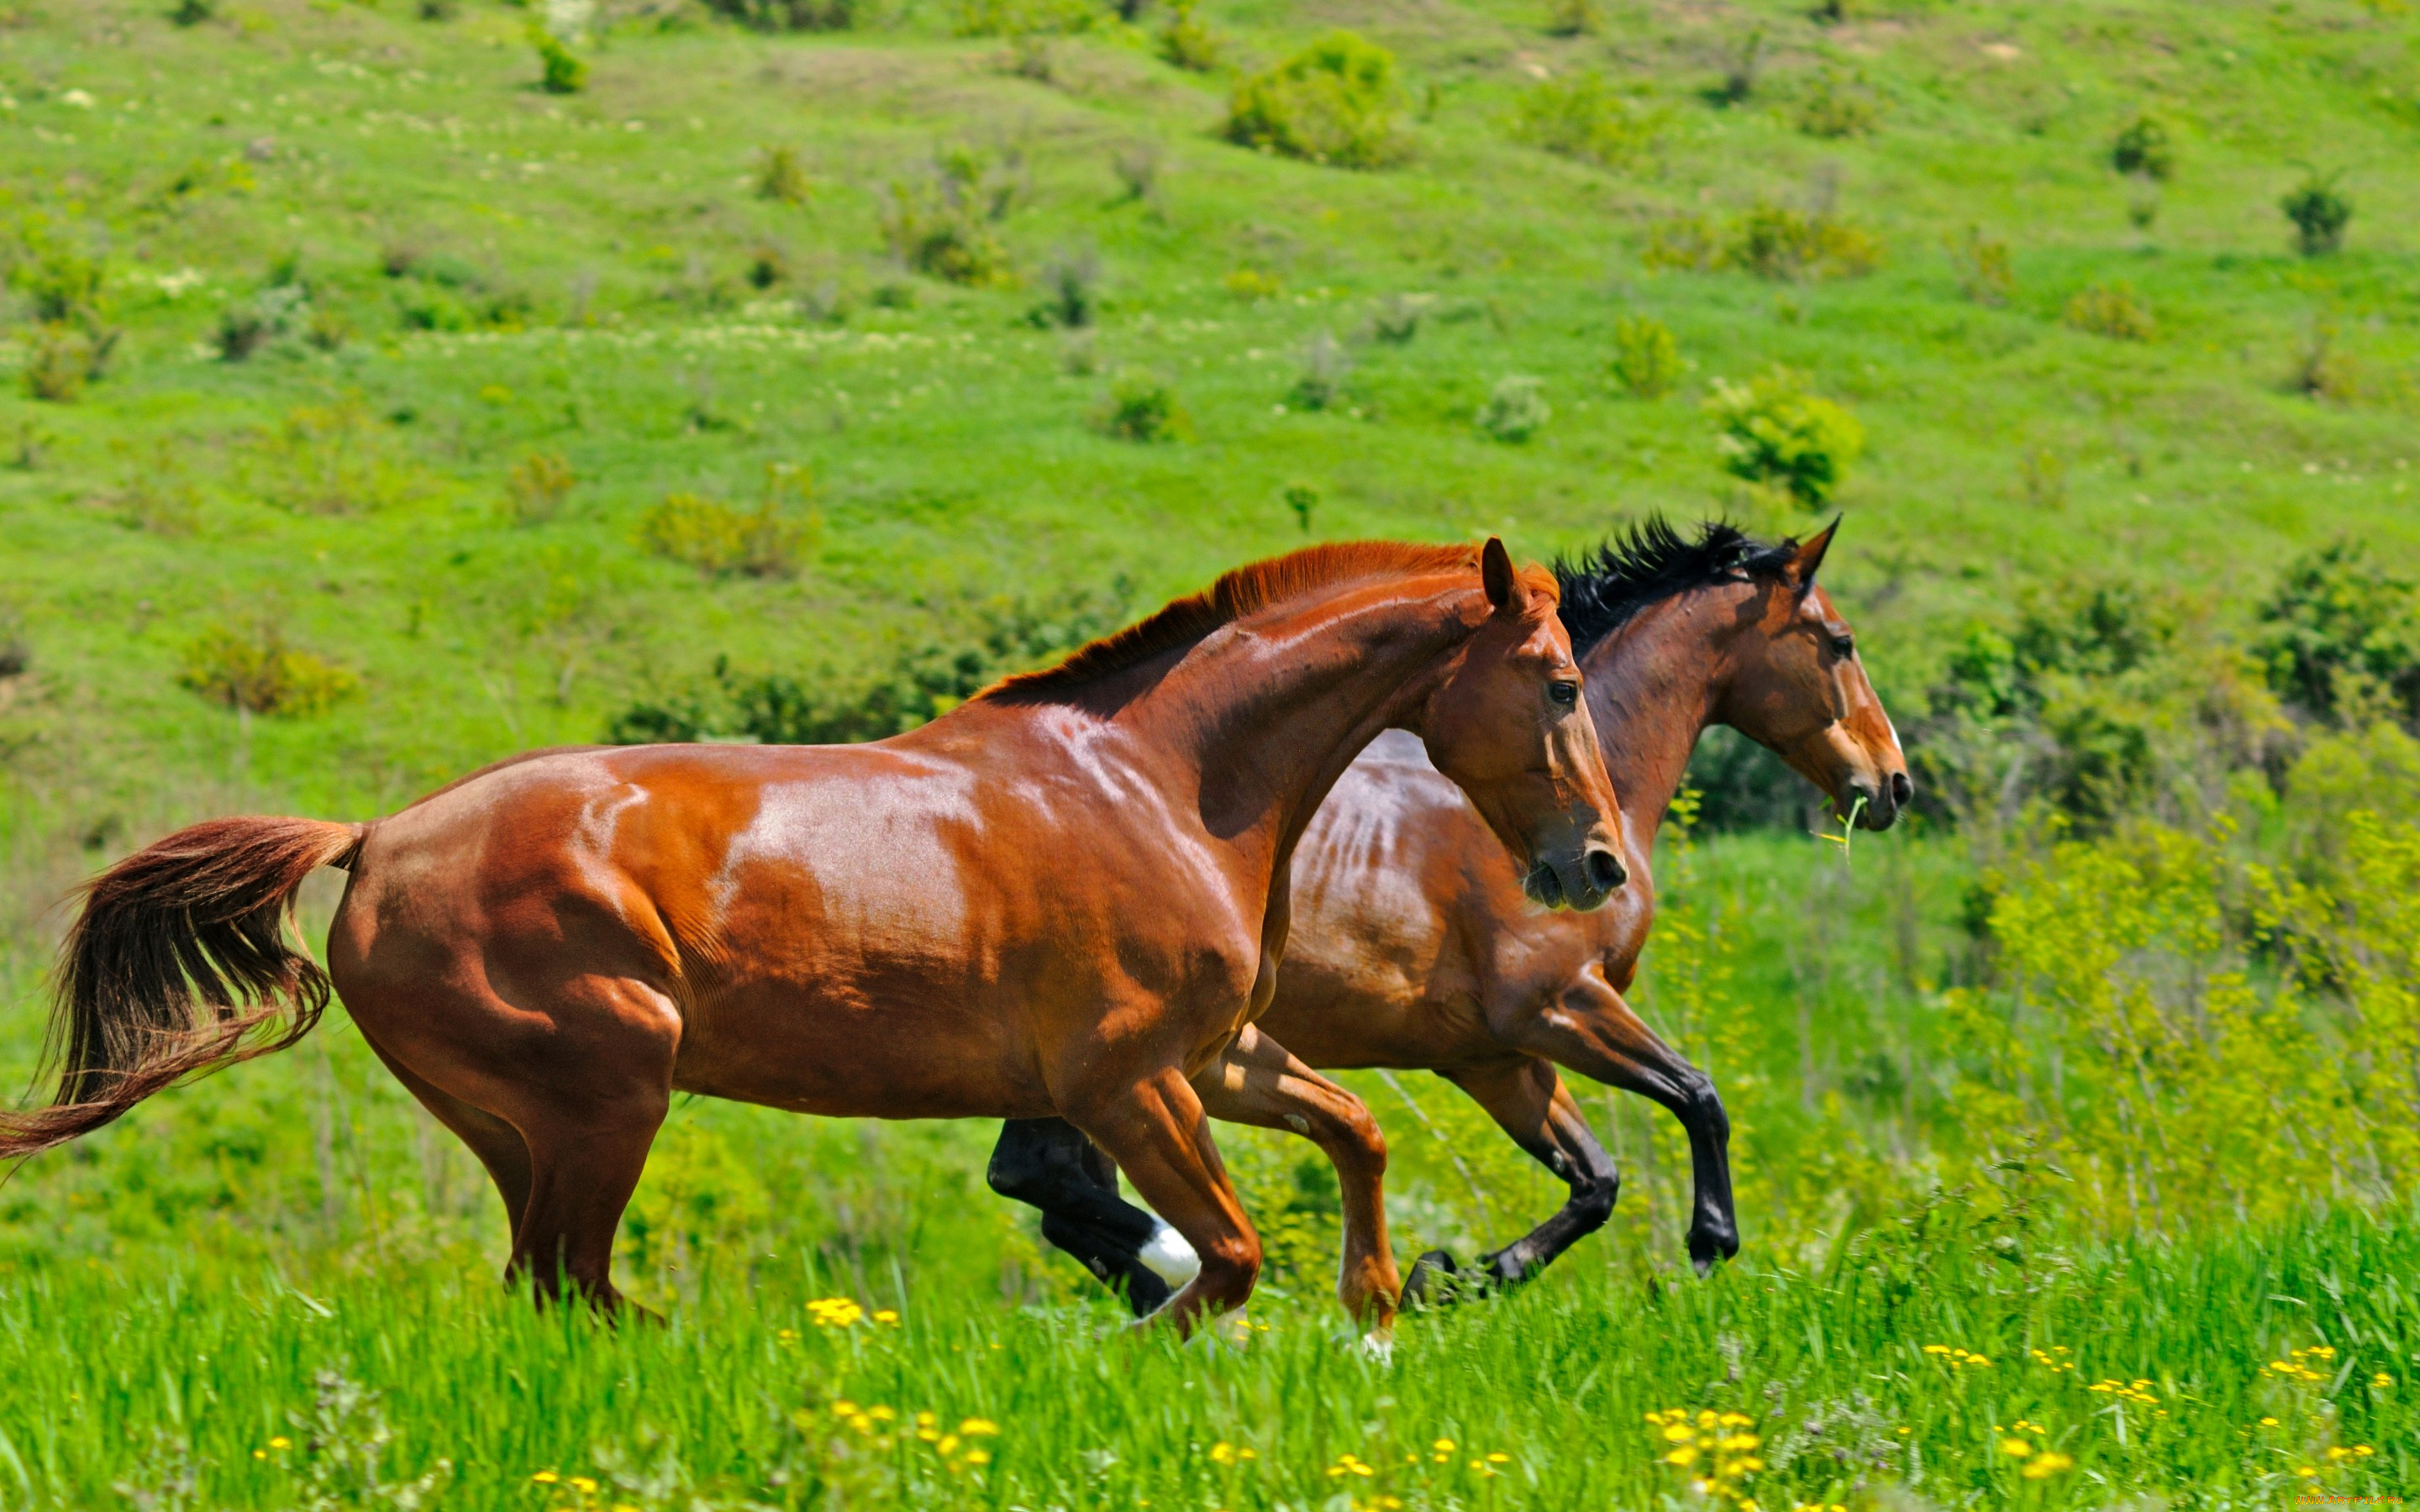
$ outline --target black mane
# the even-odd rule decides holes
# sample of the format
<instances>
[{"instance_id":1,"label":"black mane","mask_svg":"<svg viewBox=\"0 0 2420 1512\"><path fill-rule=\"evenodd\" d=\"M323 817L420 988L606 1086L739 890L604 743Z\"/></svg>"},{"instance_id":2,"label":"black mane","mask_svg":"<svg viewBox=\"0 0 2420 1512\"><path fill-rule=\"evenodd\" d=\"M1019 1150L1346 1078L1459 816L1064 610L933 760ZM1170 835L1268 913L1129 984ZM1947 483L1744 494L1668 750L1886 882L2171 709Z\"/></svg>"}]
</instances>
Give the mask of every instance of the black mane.
<instances>
[{"instance_id":1,"label":"black mane","mask_svg":"<svg viewBox=\"0 0 2420 1512\"><path fill-rule=\"evenodd\" d=\"M1725 520L1703 521L1693 541L1660 516L1652 516L1575 560L1559 558L1553 567L1561 590L1560 617L1573 642L1575 656L1582 655L1647 606L1685 592L1724 582L1778 576L1799 548L1795 539L1770 544L1759 541Z\"/></svg>"}]
</instances>

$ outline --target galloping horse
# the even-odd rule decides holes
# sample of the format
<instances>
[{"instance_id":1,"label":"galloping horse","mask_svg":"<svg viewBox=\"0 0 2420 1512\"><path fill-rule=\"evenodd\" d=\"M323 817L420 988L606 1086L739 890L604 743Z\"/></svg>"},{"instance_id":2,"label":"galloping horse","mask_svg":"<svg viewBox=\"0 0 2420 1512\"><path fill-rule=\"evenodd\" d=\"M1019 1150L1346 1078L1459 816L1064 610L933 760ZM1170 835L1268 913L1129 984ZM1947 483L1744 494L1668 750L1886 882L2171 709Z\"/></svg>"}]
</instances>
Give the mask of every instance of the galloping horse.
<instances>
[{"instance_id":1,"label":"galloping horse","mask_svg":"<svg viewBox=\"0 0 2420 1512\"><path fill-rule=\"evenodd\" d=\"M180 1078L288 1045L312 1026L334 986L381 1060L487 1165L513 1221L511 1270L546 1299L568 1286L610 1309L612 1238L675 1089L821 1114L896 1118L1063 1116L1109 1154L1201 1256L1200 1273L1164 1309L1178 1329L1249 1297L1261 1253L1211 1141L1203 1114L1314 1133L1338 1165L1349 1218L1343 1303L1383 1331L1399 1289L1380 1199L1385 1149L1366 1108L1248 1026L1268 1002L1287 933L1291 852L1330 787L1362 748L1389 727L1411 731L1513 854L1531 897L1585 910L1624 881L1617 815L1549 574L1514 566L1495 539L1481 547L1322 546L1245 568L1044 671L1009 679L917 732L862 747L652 747L536 752L488 768L375 824L228 817L183 829L101 873L64 947L52 1030L64 1060L54 1103L0 1125L0 1153L29 1153L95 1128ZM322 864L350 872L322 970L289 938L292 894Z\"/></svg>"},{"instance_id":2,"label":"galloping horse","mask_svg":"<svg viewBox=\"0 0 2420 1512\"><path fill-rule=\"evenodd\" d=\"M1347 772L1308 832L1295 860L1295 927L1262 1030L1315 1067L1431 1069L1469 1093L1524 1149L1570 1185L1567 1205L1518 1242L1479 1258L1479 1272L1495 1282L1521 1281L1608 1219L1620 1178L1557 1072L1558 1065L1659 1102L1678 1118L1691 1139L1696 1195L1687 1247L1700 1271L1738 1249L1727 1154L1728 1120L1711 1080L1646 1027L1623 1000L1652 920L1652 845L1699 737L1709 724L1725 723L1775 750L1865 829L1888 828L1913 793L1896 734L1856 657L1852 632L1814 578L1835 532L1768 548L1717 523L1689 540L1653 519L1578 565L1560 566L1561 612L1587 676L1587 699L1622 811L1630 885L1613 905L1585 918L1528 907L1515 872L1468 806L1411 743L1382 737ZM1008 1124L989 1169L994 1189L1045 1209L1045 1234L1147 1311L1191 1259L1150 1217L1120 1200L1113 1174L1073 1128L1047 1119ZM1412 1293L1457 1267L1444 1252L1431 1252L1412 1271Z\"/></svg>"}]
</instances>

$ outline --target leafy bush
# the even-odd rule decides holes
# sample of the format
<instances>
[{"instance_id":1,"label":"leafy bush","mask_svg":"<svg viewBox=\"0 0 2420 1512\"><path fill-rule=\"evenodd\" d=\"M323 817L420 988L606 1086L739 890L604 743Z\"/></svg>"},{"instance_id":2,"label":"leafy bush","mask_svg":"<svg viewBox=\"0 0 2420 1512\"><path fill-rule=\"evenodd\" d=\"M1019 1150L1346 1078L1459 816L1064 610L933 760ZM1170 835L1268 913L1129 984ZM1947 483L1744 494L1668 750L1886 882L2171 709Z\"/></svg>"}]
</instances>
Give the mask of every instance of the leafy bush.
<instances>
[{"instance_id":1,"label":"leafy bush","mask_svg":"<svg viewBox=\"0 0 2420 1512\"><path fill-rule=\"evenodd\" d=\"M100 312L107 272L103 261L70 245L43 244L35 255L10 269L8 280L30 300L38 322L91 321Z\"/></svg>"},{"instance_id":2,"label":"leafy bush","mask_svg":"<svg viewBox=\"0 0 2420 1512\"><path fill-rule=\"evenodd\" d=\"M29 397L39 401L64 404L75 402L96 372L98 363L94 342L82 331L66 323L51 323L36 328L21 373L22 385Z\"/></svg>"},{"instance_id":3,"label":"leafy bush","mask_svg":"<svg viewBox=\"0 0 2420 1512\"><path fill-rule=\"evenodd\" d=\"M1753 96L1761 69L1764 28L1760 24L1749 31L1726 67L1723 79L1714 91L1715 101L1727 104L1741 104Z\"/></svg>"},{"instance_id":4,"label":"leafy bush","mask_svg":"<svg viewBox=\"0 0 2420 1512\"><path fill-rule=\"evenodd\" d=\"M1330 334L1325 332L1314 334L1304 349L1299 378L1288 393L1287 402L1297 409L1322 411L1342 403L1353 365L1349 352Z\"/></svg>"},{"instance_id":5,"label":"leafy bush","mask_svg":"<svg viewBox=\"0 0 2420 1512\"><path fill-rule=\"evenodd\" d=\"M2156 323L2150 309L2138 300L2129 285L2118 283L2105 285L2096 285L2073 296L2065 306L2063 320L2072 329L2116 340L2149 341L2156 332Z\"/></svg>"},{"instance_id":6,"label":"leafy bush","mask_svg":"<svg viewBox=\"0 0 2420 1512\"><path fill-rule=\"evenodd\" d=\"M1732 227L1725 250L1729 262L1761 277L1792 281L1864 276L1880 262L1880 245L1869 233L1823 214L1808 215L1782 207L1762 204L1746 212Z\"/></svg>"},{"instance_id":7,"label":"leafy bush","mask_svg":"<svg viewBox=\"0 0 2420 1512\"><path fill-rule=\"evenodd\" d=\"M389 432L355 399L319 406L300 406L288 411L278 428L258 435L245 451L245 485L265 502L300 514L336 516L371 512L402 503L424 493L427 479L401 454Z\"/></svg>"},{"instance_id":8,"label":"leafy bush","mask_svg":"<svg viewBox=\"0 0 2420 1512\"><path fill-rule=\"evenodd\" d=\"M1043 272L1046 299L1028 312L1028 322L1039 328L1084 329L1094 324L1097 312L1100 266L1097 255L1089 248L1064 250L1051 260Z\"/></svg>"},{"instance_id":9,"label":"leafy bush","mask_svg":"<svg viewBox=\"0 0 2420 1512\"><path fill-rule=\"evenodd\" d=\"M2298 356L2291 384L2295 391L2313 398L2348 404L2361 395L2362 384L2359 366L2351 357L2336 348L2337 327L2334 320L2324 316L2316 318Z\"/></svg>"},{"instance_id":10,"label":"leafy bush","mask_svg":"<svg viewBox=\"0 0 2420 1512\"><path fill-rule=\"evenodd\" d=\"M1188 71L1208 72L1218 68L1222 60L1223 46L1217 33L1198 16L1195 0L1174 0L1170 8L1169 21L1157 37L1157 54L1170 65Z\"/></svg>"},{"instance_id":11,"label":"leafy bush","mask_svg":"<svg viewBox=\"0 0 2420 1512\"><path fill-rule=\"evenodd\" d=\"M1074 591L1038 603L996 599L951 613L954 633L899 653L870 684L834 697L824 678L802 683L785 675L739 676L720 659L709 676L668 695L631 704L610 721L607 738L615 745L737 738L768 744L838 744L882 738L921 726L1010 673L1050 663L1125 622L1129 588L1121 579L1108 592Z\"/></svg>"},{"instance_id":12,"label":"leafy bush","mask_svg":"<svg viewBox=\"0 0 2420 1512\"><path fill-rule=\"evenodd\" d=\"M778 144L763 149L759 158L754 188L758 197L791 206L803 205L812 194L814 187L798 148L786 144Z\"/></svg>"},{"instance_id":13,"label":"leafy bush","mask_svg":"<svg viewBox=\"0 0 2420 1512\"><path fill-rule=\"evenodd\" d=\"M1257 302L1274 298L1282 291L1282 285L1275 276L1260 270L1242 268L1229 272L1222 281L1222 285L1231 296L1248 302Z\"/></svg>"},{"instance_id":14,"label":"leafy bush","mask_svg":"<svg viewBox=\"0 0 2420 1512\"><path fill-rule=\"evenodd\" d=\"M1962 295L1976 303L1997 307L2005 304L2013 292L2014 277L2007 243L1984 237L1978 227L1970 227L1962 241L1952 239L1947 242L1952 265L1958 275Z\"/></svg>"},{"instance_id":15,"label":"leafy bush","mask_svg":"<svg viewBox=\"0 0 2420 1512\"><path fill-rule=\"evenodd\" d=\"M1127 202L1149 203L1156 201L1163 159L1158 145L1149 142L1136 142L1120 148L1112 154L1112 169L1124 191L1124 197Z\"/></svg>"},{"instance_id":16,"label":"leafy bush","mask_svg":"<svg viewBox=\"0 0 2420 1512\"><path fill-rule=\"evenodd\" d=\"M1022 161L1015 155L998 161L961 146L941 154L927 179L892 183L880 211L884 236L891 252L909 267L929 276L970 286L1002 285L1013 279L1006 250L990 227L1008 217L1023 191Z\"/></svg>"},{"instance_id":17,"label":"leafy bush","mask_svg":"<svg viewBox=\"0 0 2420 1512\"><path fill-rule=\"evenodd\" d=\"M1802 375L1776 365L1741 386L1717 378L1706 406L1723 429L1716 441L1726 471L1752 481L1778 486L1807 508L1818 507L1832 496L1864 446L1864 429L1840 405L1810 393Z\"/></svg>"},{"instance_id":18,"label":"leafy bush","mask_svg":"<svg viewBox=\"0 0 2420 1512\"><path fill-rule=\"evenodd\" d=\"M1611 364L1615 375L1626 390L1638 398L1652 400L1671 392L1684 376L1685 369L1674 333L1662 322L1643 315L1619 317L1615 326L1615 356Z\"/></svg>"},{"instance_id":19,"label":"leafy bush","mask_svg":"<svg viewBox=\"0 0 2420 1512\"><path fill-rule=\"evenodd\" d=\"M804 496L804 484L784 486L778 473L769 471L767 496L755 510L745 511L687 492L673 492L641 517L638 536L641 545L652 553L694 566L712 576L790 577L798 571L799 557L817 535L817 522L811 514L805 520L791 518L784 506L790 497Z\"/></svg>"},{"instance_id":20,"label":"leafy bush","mask_svg":"<svg viewBox=\"0 0 2420 1512\"><path fill-rule=\"evenodd\" d=\"M1137 369L1118 374L1094 416L1094 426L1112 438L1149 443L1174 441L1190 435L1190 424L1172 387L1163 379Z\"/></svg>"},{"instance_id":21,"label":"leafy bush","mask_svg":"<svg viewBox=\"0 0 2420 1512\"><path fill-rule=\"evenodd\" d=\"M1534 377L1512 376L1498 381L1477 414L1478 428L1500 442L1524 443L1551 422L1553 411L1544 394L1544 381Z\"/></svg>"},{"instance_id":22,"label":"leafy bush","mask_svg":"<svg viewBox=\"0 0 2420 1512\"><path fill-rule=\"evenodd\" d=\"M827 32L851 29L857 19L858 0L704 0L707 10L759 32Z\"/></svg>"},{"instance_id":23,"label":"leafy bush","mask_svg":"<svg viewBox=\"0 0 2420 1512\"><path fill-rule=\"evenodd\" d=\"M1070 34L1089 31L1105 19L1103 12L1084 0L954 0L951 27L957 36L1025 38L1049 34Z\"/></svg>"},{"instance_id":24,"label":"leafy bush","mask_svg":"<svg viewBox=\"0 0 2420 1512\"><path fill-rule=\"evenodd\" d=\"M1827 67L1817 74L1800 101L1797 116L1798 129L1807 134L1825 139L1838 139L1867 134L1878 127L1881 111L1869 92L1854 81Z\"/></svg>"},{"instance_id":25,"label":"leafy bush","mask_svg":"<svg viewBox=\"0 0 2420 1512\"><path fill-rule=\"evenodd\" d=\"M538 54L541 66L540 85L546 93L565 95L580 92L585 85L588 65L570 51L562 41L542 27L532 26L528 39Z\"/></svg>"},{"instance_id":26,"label":"leafy bush","mask_svg":"<svg viewBox=\"0 0 2420 1512\"><path fill-rule=\"evenodd\" d=\"M505 514L516 523L538 523L552 519L560 511L577 479L566 459L558 454L533 453L524 456L508 471L505 488Z\"/></svg>"},{"instance_id":27,"label":"leafy bush","mask_svg":"<svg viewBox=\"0 0 2420 1512\"><path fill-rule=\"evenodd\" d=\"M1652 269L1667 268L1703 271L1735 268L1770 279L1794 281L1859 277L1870 272L1882 261L1881 242L1861 228L1825 213L1809 214L1764 203L1749 209L1721 228L1692 215L1670 218L1651 226L1643 261Z\"/></svg>"},{"instance_id":28,"label":"leafy bush","mask_svg":"<svg viewBox=\"0 0 2420 1512\"><path fill-rule=\"evenodd\" d=\"M1651 145L1661 123L1659 116L1641 109L1593 69L1538 84L1524 91L1515 109L1514 131L1521 139L1555 153L1609 167L1635 162Z\"/></svg>"},{"instance_id":29,"label":"leafy bush","mask_svg":"<svg viewBox=\"0 0 2420 1512\"><path fill-rule=\"evenodd\" d=\"M2155 116L2146 115L2138 116L2118 132L2111 145L2110 164L2120 174L2165 182L2174 173L2174 159L2169 134L2164 125Z\"/></svg>"},{"instance_id":30,"label":"leafy bush","mask_svg":"<svg viewBox=\"0 0 2420 1512\"><path fill-rule=\"evenodd\" d=\"M2272 687L2288 702L2319 717L2355 725L2381 713L2420 724L2420 593L2412 582L2373 561L2363 542L2343 539L2297 559L2285 569L2276 587L2257 611L2262 626L2253 647Z\"/></svg>"},{"instance_id":31,"label":"leafy bush","mask_svg":"<svg viewBox=\"0 0 2420 1512\"><path fill-rule=\"evenodd\" d=\"M313 654L289 648L279 625L265 620L244 626L214 625L187 645L178 678L179 685L236 711L302 718L321 713L359 687L354 674Z\"/></svg>"},{"instance_id":32,"label":"leafy bush","mask_svg":"<svg viewBox=\"0 0 2420 1512\"><path fill-rule=\"evenodd\" d=\"M1232 99L1224 134L1237 144L1325 164L1359 169L1378 168L1402 160L1409 150L1400 129L1401 106L1393 54L1347 30L1330 31L1290 58L1238 84Z\"/></svg>"},{"instance_id":33,"label":"leafy bush","mask_svg":"<svg viewBox=\"0 0 2420 1512\"><path fill-rule=\"evenodd\" d=\"M2351 203L2335 189L2341 172L2322 176L2310 170L2303 183L2280 200L2280 207L2296 230L2298 250L2306 257L2335 253L2341 246L2344 231L2354 212Z\"/></svg>"},{"instance_id":34,"label":"leafy bush","mask_svg":"<svg viewBox=\"0 0 2420 1512\"><path fill-rule=\"evenodd\" d=\"M1407 346L1416 338L1429 301L1428 296L1412 296L1396 293L1380 301L1371 316L1366 332L1367 338L1390 346Z\"/></svg>"}]
</instances>

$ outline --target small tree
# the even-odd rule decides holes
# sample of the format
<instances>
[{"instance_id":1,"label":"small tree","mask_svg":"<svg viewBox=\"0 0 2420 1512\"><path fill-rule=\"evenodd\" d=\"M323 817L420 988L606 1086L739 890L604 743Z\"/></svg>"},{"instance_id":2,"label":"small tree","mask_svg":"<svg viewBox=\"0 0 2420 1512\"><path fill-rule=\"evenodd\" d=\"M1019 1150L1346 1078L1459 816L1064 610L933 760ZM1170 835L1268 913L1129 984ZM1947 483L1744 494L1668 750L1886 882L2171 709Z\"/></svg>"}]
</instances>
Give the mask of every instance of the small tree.
<instances>
[{"instance_id":1,"label":"small tree","mask_svg":"<svg viewBox=\"0 0 2420 1512\"><path fill-rule=\"evenodd\" d=\"M584 87L588 66L548 30L534 24L529 34L532 46L537 51L541 64L541 86L547 93L566 95L580 92Z\"/></svg>"},{"instance_id":2,"label":"small tree","mask_svg":"<svg viewBox=\"0 0 2420 1512\"><path fill-rule=\"evenodd\" d=\"M1808 508L1818 507L1833 495L1866 442L1863 428L1842 406L1810 393L1803 375L1776 365L1742 386L1717 378L1706 406L1723 429L1716 441L1725 470L1742 478L1778 486Z\"/></svg>"},{"instance_id":3,"label":"small tree","mask_svg":"<svg viewBox=\"0 0 2420 1512\"><path fill-rule=\"evenodd\" d=\"M2342 171L2322 176L2315 169L2307 169L2304 181L2280 200L2280 208L2296 228L2298 248L2304 256L2316 256L2339 251L2344 232L2353 213L2353 206L2335 187Z\"/></svg>"},{"instance_id":4,"label":"small tree","mask_svg":"<svg viewBox=\"0 0 2420 1512\"><path fill-rule=\"evenodd\" d=\"M1667 325L1649 316L1636 316L1618 318L1615 329L1616 354L1612 365L1616 377L1632 394L1643 399L1658 399L1679 384L1684 370L1676 337Z\"/></svg>"},{"instance_id":5,"label":"small tree","mask_svg":"<svg viewBox=\"0 0 2420 1512\"><path fill-rule=\"evenodd\" d=\"M1399 162L1407 150L1400 130L1401 103L1394 54L1348 30L1330 31L1290 58L1238 84L1233 98L1224 134L1240 145L1336 166L1365 169Z\"/></svg>"},{"instance_id":6,"label":"small tree","mask_svg":"<svg viewBox=\"0 0 2420 1512\"><path fill-rule=\"evenodd\" d=\"M2149 115L2142 115L2123 128L2114 139L2110 151L2111 165L2120 174L2163 181L2173 176L2174 159L2169 135L2163 122Z\"/></svg>"}]
</instances>

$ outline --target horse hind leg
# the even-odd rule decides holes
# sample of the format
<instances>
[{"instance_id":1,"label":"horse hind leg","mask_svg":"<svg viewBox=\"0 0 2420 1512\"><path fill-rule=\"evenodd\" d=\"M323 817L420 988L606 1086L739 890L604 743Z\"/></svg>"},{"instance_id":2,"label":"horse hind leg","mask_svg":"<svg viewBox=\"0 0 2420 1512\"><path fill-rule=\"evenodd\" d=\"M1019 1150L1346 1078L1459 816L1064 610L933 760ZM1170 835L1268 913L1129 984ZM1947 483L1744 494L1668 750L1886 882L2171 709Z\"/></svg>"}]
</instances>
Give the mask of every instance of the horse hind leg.
<instances>
[{"instance_id":1,"label":"horse hind leg","mask_svg":"<svg viewBox=\"0 0 2420 1512\"><path fill-rule=\"evenodd\" d=\"M1546 1267L1579 1240L1602 1227L1610 1216L1619 1190L1619 1174L1551 1064L1527 1057L1520 1059L1447 1074L1479 1103L1517 1144L1570 1187L1570 1196L1559 1210L1514 1242L1479 1257L1470 1275L1487 1286L1516 1285ZM1423 1257L1416 1271L1424 1297L1435 1289L1433 1274L1464 1275L1443 1253Z\"/></svg>"},{"instance_id":2,"label":"horse hind leg","mask_svg":"<svg viewBox=\"0 0 2420 1512\"><path fill-rule=\"evenodd\" d=\"M1138 1319L1155 1311L1200 1268L1189 1245L1162 1221L1125 1201L1118 1191L1116 1166L1084 1134L1062 1119L1006 1119L985 1174L994 1192L1041 1210L1045 1240L1074 1257L1099 1280L1121 1291Z\"/></svg>"},{"instance_id":3,"label":"horse hind leg","mask_svg":"<svg viewBox=\"0 0 2420 1512\"><path fill-rule=\"evenodd\" d=\"M372 1039L370 1046L394 1075L438 1121L462 1140L488 1171L504 1205L509 1234L518 1235L532 1186L531 1162L528 1148L518 1130L503 1119L461 1100L428 1082Z\"/></svg>"}]
</instances>

